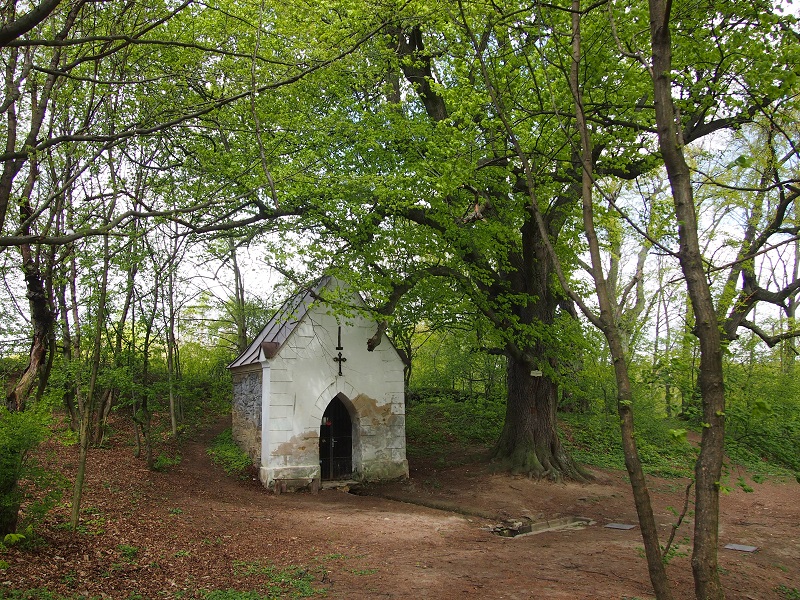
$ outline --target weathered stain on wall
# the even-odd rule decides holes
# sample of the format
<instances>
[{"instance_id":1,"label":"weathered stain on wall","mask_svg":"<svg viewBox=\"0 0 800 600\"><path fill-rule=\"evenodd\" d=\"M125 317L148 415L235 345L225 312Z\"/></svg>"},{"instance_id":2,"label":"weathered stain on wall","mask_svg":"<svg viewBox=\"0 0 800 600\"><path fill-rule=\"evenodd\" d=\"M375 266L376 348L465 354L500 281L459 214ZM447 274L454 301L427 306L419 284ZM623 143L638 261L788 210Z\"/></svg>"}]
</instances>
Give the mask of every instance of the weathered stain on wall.
<instances>
[{"instance_id":1,"label":"weathered stain on wall","mask_svg":"<svg viewBox=\"0 0 800 600\"><path fill-rule=\"evenodd\" d=\"M377 427L387 424L392 415L392 411L391 404L380 404L374 399L364 394L360 394L351 401L361 421L361 426L373 426Z\"/></svg>"},{"instance_id":2,"label":"weathered stain on wall","mask_svg":"<svg viewBox=\"0 0 800 600\"><path fill-rule=\"evenodd\" d=\"M286 466L297 465L317 465L319 462L319 436L318 432L308 431L301 434L293 436L290 440L279 445L271 454L276 457L284 457L286 461Z\"/></svg>"},{"instance_id":3,"label":"weathered stain on wall","mask_svg":"<svg viewBox=\"0 0 800 600\"><path fill-rule=\"evenodd\" d=\"M390 402L380 404L374 399L364 394L360 394L351 402L359 415L358 434L361 456L359 477L365 481L400 478L408 475L407 461L405 459L405 415L398 412L404 407L394 405Z\"/></svg>"}]
</instances>

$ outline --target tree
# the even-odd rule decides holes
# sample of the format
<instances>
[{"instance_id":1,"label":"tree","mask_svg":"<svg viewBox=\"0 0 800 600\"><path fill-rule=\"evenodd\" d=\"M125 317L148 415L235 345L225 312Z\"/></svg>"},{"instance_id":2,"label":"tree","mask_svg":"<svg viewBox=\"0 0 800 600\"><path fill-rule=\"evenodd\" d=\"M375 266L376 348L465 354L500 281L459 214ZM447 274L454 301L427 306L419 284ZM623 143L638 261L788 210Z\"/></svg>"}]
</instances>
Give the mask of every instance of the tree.
<instances>
[{"instance_id":1,"label":"tree","mask_svg":"<svg viewBox=\"0 0 800 600\"><path fill-rule=\"evenodd\" d=\"M694 332L700 343L699 389L702 400L703 430L700 455L696 463L695 532L692 559L696 597L701 598L724 598L717 565L719 506L719 491L724 449L725 399L722 357L723 347L722 330L731 336L758 300L769 299L769 295L755 284L752 272L744 273L739 305L735 307L722 328L708 281L698 235L699 228L690 173L684 154L684 128L692 126L678 119L673 91L673 5L662 0L649 0L652 65L651 70L659 145L672 190L680 244L678 255L695 317ZM796 72L787 77L763 82L761 86L754 82L747 92L768 106L791 89L796 81ZM798 195L796 190L782 196L776 218L758 238L762 246L782 223L786 210ZM773 37L770 41L775 47L770 49L783 58L795 52L788 40ZM752 259L756 236L748 230L743 245L744 255ZM797 287L800 283L792 282L786 293ZM731 32L734 36L739 28L733 28Z\"/></svg>"},{"instance_id":2,"label":"tree","mask_svg":"<svg viewBox=\"0 0 800 600\"><path fill-rule=\"evenodd\" d=\"M682 42L674 64L666 28L672 4L658 5L648 13L639 5L620 11L612 4L587 16L593 52L583 54L580 87L585 94L584 129L591 128L592 144L581 142L569 117L574 96L565 85L571 63L564 39L574 8L497 3L461 5L459 11L430 3L396 14L390 33L391 54L371 46L364 77L372 81L371 87L347 72L344 83L329 80L327 89L342 105L324 124L344 130L346 138L323 161L326 171L349 174L346 182L330 180L316 216L332 234L327 249L331 263L352 265L386 283L385 307L392 307L409 290L432 277L450 278L495 328L509 362L507 417L497 454L533 474L558 476L575 471L548 441L553 438L558 358L550 350L557 315L570 315L569 306L551 284L559 256L565 261L566 280L575 261L573 212L584 195L585 177L633 179L667 165L678 225L679 249L663 249L679 259L688 287L701 353L699 388L704 399L704 440L698 467L696 495L698 508L694 564L699 597L715 588L710 572L716 573L715 501L721 461L722 425L720 338L699 240L689 170L682 149L712 135L722 136L753 121L758 112L773 114L796 81L792 17L781 18L770 5L746 6L728 4L680 13ZM797 288L793 282L773 296L742 271L746 285L734 307L739 324L745 326L751 300L787 300ZM645 59L638 33L649 19L654 24ZM788 187L775 213L779 218L796 196ZM611 316L599 323L607 333L617 325ZM772 45L744 44L767 35ZM753 61L763 66L766 76L754 75ZM756 256L747 249L743 265ZM599 282L604 272L593 267ZM652 551L651 565L661 559ZM793 232L779 225L774 231Z\"/></svg>"}]
</instances>

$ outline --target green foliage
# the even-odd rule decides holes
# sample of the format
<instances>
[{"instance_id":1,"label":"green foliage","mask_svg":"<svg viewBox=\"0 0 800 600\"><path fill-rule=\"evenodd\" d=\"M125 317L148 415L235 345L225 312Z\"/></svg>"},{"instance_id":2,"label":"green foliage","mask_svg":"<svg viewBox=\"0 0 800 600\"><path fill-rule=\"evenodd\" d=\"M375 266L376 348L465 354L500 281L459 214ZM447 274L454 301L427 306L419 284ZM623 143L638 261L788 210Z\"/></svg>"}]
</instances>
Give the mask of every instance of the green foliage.
<instances>
[{"instance_id":1,"label":"green foliage","mask_svg":"<svg viewBox=\"0 0 800 600\"><path fill-rule=\"evenodd\" d=\"M77 532L84 535L97 536L102 535L106 532L107 519L98 508L91 507L87 507L81 512L89 518L82 519L76 529ZM71 529L70 523L64 523L58 526L65 529Z\"/></svg>"},{"instance_id":2,"label":"green foliage","mask_svg":"<svg viewBox=\"0 0 800 600\"><path fill-rule=\"evenodd\" d=\"M88 597L78 593L67 595L63 595L59 593L53 592L45 588L35 588L23 590L13 589L8 589L4 586L0 588L0 599L3 600L100 600L100 596L94 596Z\"/></svg>"},{"instance_id":3,"label":"green foliage","mask_svg":"<svg viewBox=\"0 0 800 600\"><path fill-rule=\"evenodd\" d=\"M180 464L181 458L179 454L173 455L175 456L170 456L164 453L160 453L156 458L153 463L153 469L156 471L166 471L171 467Z\"/></svg>"},{"instance_id":4,"label":"green foliage","mask_svg":"<svg viewBox=\"0 0 800 600\"><path fill-rule=\"evenodd\" d=\"M118 552L119 552L123 559L129 562L133 562L138 557L139 551L138 547L125 544L119 544L117 547Z\"/></svg>"},{"instance_id":5,"label":"green foliage","mask_svg":"<svg viewBox=\"0 0 800 600\"><path fill-rule=\"evenodd\" d=\"M259 576L266 577L266 595L260 595L255 592L239 592L231 590L211 592L212 595L205 597L219 600L254 600L280 598L307 598L323 592L313 587L314 577L307 569L296 566L280 568L270 565L263 565L257 561L234 561L233 566L234 575L241 577Z\"/></svg>"},{"instance_id":6,"label":"green foliage","mask_svg":"<svg viewBox=\"0 0 800 600\"><path fill-rule=\"evenodd\" d=\"M681 544L673 543L665 553L664 550L664 545L661 546L662 554L662 560L665 565L670 563L675 558L685 557L690 554L691 546L691 541L688 537L684 537Z\"/></svg>"},{"instance_id":7,"label":"green foliage","mask_svg":"<svg viewBox=\"0 0 800 600\"><path fill-rule=\"evenodd\" d=\"M43 475L29 459L30 452L37 447L47 434L48 416L32 409L21 412L9 412L5 406L0 406L0 534L13 533L16 529L20 506L31 487L41 482ZM37 504L30 516L33 518L39 516L37 509L42 504ZM26 483L20 483L24 478Z\"/></svg>"},{"instance_id":8,"label":"green foliage","mask_svg":"<svg viewBox=\"0 0 800 600\"><path fill-rule=\"evenodd\" d=\"M781 584L775 590L783 600L800 600L800 589L795 587L791 587Z\"/></svg>"},{"instance_id":9,"label":"green foliage","mask_svg":"<svg viewBox=\"0 0 800 600\"><path fill-rule=\"evenodd\" d=\"M211 447L206 450L214 463L222 467L228 475L237 475L241 477L246 477L245 470L252 465L252 461L248 454L243 451L234 441L232 435L232 430L228 428L218 435L213 441Z\"/></svg>"},{"instance_id":10,"label":"green foliage","mask_svg":"<svg viewBox=\"0 0 800 600\"><path fill-rule=\"evenodd\" d=\"M16 533L10 533L5 535L0 546L8 547L14 545L23 541L27 538L22 534Z\"/></svg>"},{"instance_id":11,"label":"green foliage","mask_svg":"<svg viewBox=\"0 0 800 600\"><path fill-rule=\"evenodd\" d=\"M775 375L776 365L767 362L747 365L728 364L726 371L726 389L727 399L726 422L726 450L731 459L758 473L775 474L788 471L800 472L800 383L796 375Z\"/></svg>"},{"instance_id":12,"label":"green foliage","mask_svg":"<svg viewBox=\"0 0 800 600\"><path fill-rule=\"evenodd\" d=\"M406 414L406 432L408 443L407 450L411 456L431 456L447 450L470 445L487 445L495 442L498 438L502 427L505 414L505 403L495 402L464 394L461 401L453 400L453 392L445 391L428 390L411 395L416 400L408 403Z\"/></svg>"},{"instance_id":13,"label":"green foliage","mask_svg":"<svg viewBox=\"0 0 800 600\"><path fill-rule=\"evenodd\" d=\"M207 600L269 600L270 597L254 591L239 591L231 589L225 590L216 590L204 593L203 597Z\"/></svg>"},{"instance_id":14,"label":"green foliage","mask_svg":"<svg viewBox=\"0 0 800 600\"><path fill-rule=\"evenodd\" d=\"M181 360L182 376L179 386L179 394L188 403L188 414L198 413L197 417L212 418L228 412L230 407L232 385L230 373L227 368L233 357L227 349L217 346L207 346L194 342L181 345Z\"/></svg>"},{"instance_id":15,"label":"green foliage","mask_svg":"<svg viewBox=\"0 0 800 600\"><path fill-rule=\"evenodd\" d=\"M635 435L641 461L646 473L664 477L678 477L691 476L696 454L694 449L684 437L674 433L677 424L661 418L644 407L637 406L634 410L636 431ZM618 418L616 415L599 415L572 413L560 414L565 441L577 460L586 464L604 468L625 469Z\"/></svg>"},{"instance_id":16,"label":"green foliage","mask_svg":"<svg viewBox=\"0 0 800 600\"><path fill-rule=\"evenodd\" d=\"M486 345L490 342L478 333L480 327L461 329L470 318L463 316L464 322L454 325L442 330L428 331L421 325L422 331L414 335L414 340L418 340L419 345L412 356L413 364L411 386L415 389L449 389L470 393L481 394L489 398L497 398L503 395L505 380L505 358L486 352ZM476 323L480 322L476 317L470 317Z\"/></svg>"}]
</instances>

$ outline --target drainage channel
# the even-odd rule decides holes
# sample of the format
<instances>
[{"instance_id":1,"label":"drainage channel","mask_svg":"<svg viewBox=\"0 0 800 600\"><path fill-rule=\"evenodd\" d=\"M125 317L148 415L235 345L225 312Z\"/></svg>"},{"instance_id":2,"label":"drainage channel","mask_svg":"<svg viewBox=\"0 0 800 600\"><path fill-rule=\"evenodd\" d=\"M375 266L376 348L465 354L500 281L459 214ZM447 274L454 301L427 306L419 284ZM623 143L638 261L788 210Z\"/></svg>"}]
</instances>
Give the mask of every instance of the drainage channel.
<instances>
[{"instance_id":1,"label":"drainage channel","mask_svg":"<svg viewBox=\"0 0 800 600\"><path fill-rule=\"evenodd\" d=\"M497 525L485 529L498 536L512 538L533 535L550 531L555 531L581 528L595 523L590 518L584 517L571 516L537 522L535 523L529 519L515 520L507 520Z\"/></svg>"},{"instance_id":2,"label":"drainage channel","mask_svg":"<svg viewBox=\"0 0 800 600\"><path fill-rule=\"evenodd\" d=\"M412 498L405 495L399 495L388 493L379 493L357 484L346 487L346 491L354 495L379 497L388 500L406 503L493 521L501 521L498 525L481 528L498 536L511 538L532 535L549 531L576 529L596 524L593 520L587 517L573 516L559 518L536 522L526 517L516 520L505 519L494 513L467 508L450 502L430 499Z\"/></svg>"},{"instance_id":3,"label":"drainage channel","mask_svg":"<svg viewBox=\"0 0 800 600\"><path fill-rule=\"evenodd\" d=\"M356 485L350 486L347 492L354 495L382 498L387 500L420 506L424 507L463 515L469 517L475 517L494 521L503 519L498 514L465 507L455 503L441 500L416 498L403 494L396 494L381 492L369 489L365 486Z\"/></svg>"}]
</instances>

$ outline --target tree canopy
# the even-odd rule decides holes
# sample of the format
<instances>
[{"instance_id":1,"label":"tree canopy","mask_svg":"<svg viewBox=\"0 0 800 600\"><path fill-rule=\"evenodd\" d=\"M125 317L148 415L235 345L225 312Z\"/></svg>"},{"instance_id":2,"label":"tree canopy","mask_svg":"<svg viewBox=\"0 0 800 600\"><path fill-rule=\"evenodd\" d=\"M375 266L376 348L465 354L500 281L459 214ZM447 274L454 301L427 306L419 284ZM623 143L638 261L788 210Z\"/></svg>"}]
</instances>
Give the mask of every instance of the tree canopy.
<instances>
[{"instance_id":1,"label":"tree canopy","mask_svg":"<svg viewBox=\"0 0 800 600\"><path fill-rule=\"evenodd\" d=\"M128 398L145 439L151 414L146 390L102 374L138 371L146 384L155 354L164 356L173 435L178 429L185 315L211 312L211 322L226 323L229 346L242 348L268 302L239 266L243 249L257 249L269 266L299 284L328 271L364 291L379 324L405 353L408 385L423 335L468 328L460 370L472 371L476 357L505 374L505 423L493 456L513 471L556 480L588 476L564 449L555 423L558 406L587 407L586 388L574 383L598 352L593 325L604 331L615 366L649 362L653 378L664 382L664 411L671 414L673 389L681 393L680 413L704 428L703 448L721 451L724 434L724 355L755 339L780 349L782 371L792 371L797 352L798 240L798 35L796 18L768 0L751 2L547 3L512 0L476 1L204 2L45 0L38 4L10 2L0 9L0 58L4 73L0 112L0 244L10 309L25 321L24 365L9 379L6 406L17 413L46 396L55 363L61 399L75 423L93 421L96 443L111 405ZM193 256L206 256L216 276L230 280L230 294L213 302L186 292ZM713 506L722 454L712 468L698 467L698 489ZM717 596L708 556L697 559L698 596ZM617 399L623 421L633 397L620 370Z\"/></svg>"}]
</instances>

